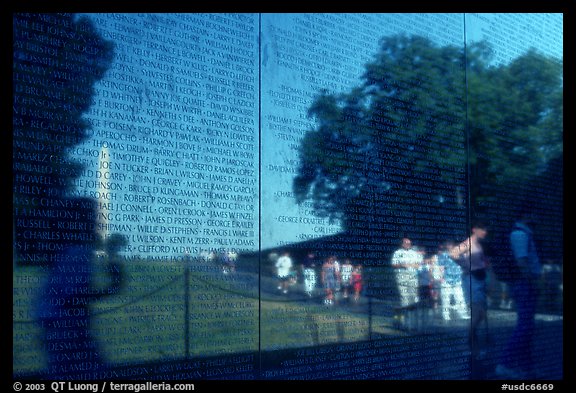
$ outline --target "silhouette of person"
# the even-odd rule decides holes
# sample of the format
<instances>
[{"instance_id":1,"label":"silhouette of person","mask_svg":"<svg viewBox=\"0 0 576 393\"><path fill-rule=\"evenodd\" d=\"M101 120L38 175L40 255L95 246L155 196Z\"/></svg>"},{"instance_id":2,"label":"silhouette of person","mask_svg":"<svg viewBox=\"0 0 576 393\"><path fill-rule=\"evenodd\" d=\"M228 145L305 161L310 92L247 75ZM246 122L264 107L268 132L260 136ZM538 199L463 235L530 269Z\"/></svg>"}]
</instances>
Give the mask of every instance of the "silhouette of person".
<instances>
[{"instance_id":1,"label":"silhouette of person","mask_svg":"<svg viewBox=\"0 0 576 393\"><path fill-rule=\"evenodd\" d=\"M121 271L116 259L118 251L127 244L125 238L115 234L105 241L105 250L96 250L96 241L86 241L92 233L86 232L72 240L64 246L62 252L56 255L54 264L50 269L37 302L37 317L43 331L43 342L48 354L48 366L46 372L48 379L67 379L75 375L94 375L105 370L105 364L97 344L91 333L91 325L90 304L97 299L119 292L121 281ZM102 287L93 283L94 272L102 270L110 273L109 286ZM95 204L95 201L86 199L82 204L73 202L74 205Z\"/></svg>"},{"instance_id":2,"label":"silhouette of person","mask_svg":"<svg viewBox=\"0 0 576 393\"><path fill-rule=\"evenodd\" d=\"M13 158L13 214L15 238L25 239L15 259L18 265L32 264L42 266L47 275L45 284L36 303L35 317L41 325L44 347L48 354L48 366L46 372L51 379L69 379L73 374L94 372L102 361L89 331L89 303L93 294L90 275L95 252L94 211L96 200L66 198L73 180L81 175L84 166L68 158L71 149L88 138L88 122L82 117L92 104L95 83L102 78L113 61L114 44L102 38L89 18L68 13L56 13L48 16L40 13L13 13L13 39L15 44L13 53L15 118L13 136L15 141L28 141ZM32 27L40 38L52 28L57 28L63 38L53 42L41 61L36 61L33 50L28 45ZM44 219L45 228L28 229L31 213ZM22 100L35 80L43 80L34 89L36 100ZM30 126L45 122L48 118L52 119L49 127ZM45 102L53 102L48 109ZM28 189L36 189L33 196Z\"/></svg>"},{"instance_id":3,"label":"silhouette of person","mask_svg":"<svg viewBox=\"0 0 576 393\"><path fill-rule=\"evenodd\" d=\"M509 289L516 306L517 318L514 330L509 340L501 362L496 368L496 373L501 376L514 379L534 378L532 349L535 326L535 317L538 293L538 281L542 271L542 267L534 240L533 230L529 227L535 222L533 213L529 210L523 210L510 234L510 246L515 263L519 271L509 283Z\"/></svg>"}]
</instances>

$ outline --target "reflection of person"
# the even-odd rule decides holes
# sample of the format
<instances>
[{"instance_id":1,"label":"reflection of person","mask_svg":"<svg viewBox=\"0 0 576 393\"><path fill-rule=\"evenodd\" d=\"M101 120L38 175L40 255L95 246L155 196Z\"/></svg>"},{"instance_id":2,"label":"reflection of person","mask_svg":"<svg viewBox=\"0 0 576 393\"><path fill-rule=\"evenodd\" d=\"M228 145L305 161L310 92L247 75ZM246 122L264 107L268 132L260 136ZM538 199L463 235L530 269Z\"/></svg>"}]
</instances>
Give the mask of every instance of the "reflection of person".
<instances>
[{"instance_id":1,"label":"reflection of person","mask_svg":"<svg viewBox=\"0 0 576 393\"><path fill-rule=\"evenodd\" d=\"M228 251L223 253L221 259L222 257L223 272L224 274L233 273L235 272L236 268L236 263L238 256L238 254L234 251Z\"/></svg>"},{"instance_id":2,"label":"reflection of person","mask_svg":"<svg viewBox=\"0 0 576 393\"><path fill-rule=\"evenodd\" d=\"M329 256L324 262L322 266L321 275L321 281L325 290L325 298L324 303L327 305L333 305L335 301L335 292L337 287L337 283L339 279L338 272L335 263L337 259L333 256Z\"/></svg>"},{"instance_id":3,"label":"reflection of person","mask_svg":"<svg viewBox=\"0 0 576 393\"><path fill-rule=\"evenodd\" d=\"M351 278L352 273L353 269L353 265L349 259L345 259L344 263L340 266L341 283L343 294L343 298L348 298L351 288L352 283Z\"/></svg>"},{"instance_id":4,"label":"reflection of person","mask_svg":"<svg viewBox=\"0 0 576 393\"><path fill-rule=\"evenodd\" d=\"M471 312L470 344L473 356L477 356L479 351L477 339L477 331L480 323L486 319L486 268L487 264L483 248L481 243L485 238L487 234L487 228L482 222L477 222L472 225L471 235L465 240L451 249L450 255L461 267L463 271L462 276L462 281L465 297L470 306Z\"/></svg>"},{"instance_id":5,"label":"reflection of person","mask_svg":"<svg viewBox=\"0 0 576 393\"><path fill-rule=\"evenodd\" d=\"M38 302L38 319L43 328L43 341L48 352L48 378L53 379L68 379L81 369L99 372L104 369L105 363L91 330L91 317L90 304L97 299L117 293L120 289L121 281L121 271L117 253L127 244L125 237L114 233L105 241L105 250L95 251L95 245L85 241L78 241L68 244L55 260L55 264L47 277ZM96 283L94 273L99 271L108 272L107 284L104 288Z\"/></svg>"},{"instance_id":6,"label":"reflection of person","mask_svg":"<svg viewBox=\"0 0 576 393\"><path fill-rule=\"evenodd\" d=\"M361 295L363 281L362 276L362 266L358 264L358 265L354 266L354 268L351 275L352 286L354 293L353 301L358 302L360 298L360 293Z\"/></svg>"},{"instance_id":7,"label":"reflection of person","mask_svg":"<svg viewBox=\"0 0 576 393\"><path fill-rule=\"evenodd\" d=\"M514 279L509 282L509 288L511 296L514 300L517 312L516 325L503 356L502 361L496 368L496 373L507 378L530 378L533 364L532 351L532 344L535 327L535 316L537 301L537 287L542 268L536 248L532 231L530 227L534 220L533 214L529 211L523 211L510 234L510 244L514 260L518 269L518 273Z\"/></svg>"},{"instance_id":8,"label":"reflection of person","mask_svg":"<svg viewBox=\"0 0 576 393\"><path fill-rule=\"evenodd\" d=\"M278 289L284 291L282 292L286 294L288 291L289 282L291 269L292 269L292 260L288 251L285 251L277 260L275 264L277 271L277 275L279 282Z\"/></svg>"},{"instance_id":9,"label":"reflection of person","mask_svg":"<svg viewBox=\"0 0 576 393\"><path fill-rule=\"evenodd\" d=\"M204 250L200 253L200 257L201 261L211 264L216 259L216 255L214 251L207 252L209 251L206 250Z\"/></svg>"},{"instance_id":10,"label":"reflection of person","mask_svg":"<svg viewBox=\"0 0 576 393\"><path fill-rule=\"evenodd\" d=\"M438 305L440 296L441 285L443 280L443 268L438 263L438 258L436 254L424 258L424 262L429 266L431 283L430 284L430 291L432 306L435 310L438 309Z\"/></svg>"},{"instance_id":11,"label":"reflection of person","mask_svg":"<svg viewBox=\"0 0 576 393\"><path fill-rule=\"evenodd\" d=\"M425 251L420 250L420 254L422 255L423 259L417 271L418 279L418 297L420 306L426 308L432 308L433 304L432 290L433 280L432 269L431 262L429 258L425 258Z\"/></svg>"},{"instance_id":12,"label":"reflection of person","mask_svg":"<svg viewBox=\"0 0 576 393\"><path fill-rule=\"evenodd\" d=\"M510 297L508 284L504 282L500 282L500 286L501 290L500 295L500 302L499 307L502 309L508 309L508 310L512 308L512 300Z\"/></svg>"},{"instance_id":13,"label":"reflection of person","mask_svg":"<svg viewBox=\"0 0 576 393\"><path fill-rule=\"evenodd\" d=\"M543 300L543 305L550 311L555 311L561 308L561 301L562 297L561 293L562 289L562 269L558 261L548 260L542 265L542 288L541 297Z\"/></svg>"},{"instance_id":14,"label":"reflection of person","mask_svg":"<svg viewBox=\"0 0 576 393\"><path fill-rule=\"evenodd\" d=\"M416 310L417 316L417 325L414 327L418 330L422 330L427 329L430 324L434 302L433 293L434 280L432 260L431 258L427 257L425 249L421 247L417 249L423 259L417 272L418 276L418 306Z\"/></svg>"},{"instance_id":15,"label":"reflection of person","mask_svg":"<svg viewBox=\"0 0 576 393\"><path fill-rule=\"evenodd\" d=\"M419 300L417 291L418 289L418 270L422 261L422 255L412 248L412 243L410 239L406 237L402 239L400 248L395 251L392 256L391 265L394 270L396 282L400 298L400 314L395 316L401 324L405 323L412 327L414 316L408 308L415 307Z\"/></svg>"},{"instance_id":16,"label":"reflection of person","mask_svg":"<svg viewBox=\"0 0 576 393\"><path fill-rule=\"evenodd\" d=\"M315 268L315 262L311 262L303 267L303 277L305 293L310 297L312 297L316 284L317 280Z\"/></svg>"},{"instance_id":17,"label":"reflection of person","mask_svg":"<svg viewBox=\"0 0 576 393\"><path fill-rule=\"evenodd\" d=\"M317 284L316 261L316 257L314 252L309 252L306 257L302 265L302 273L305 293L310 297L312 297Z\"/></svg>"},{"instance_id":18,"label":"reflection of person","mask_svg":"<svg viewBox=\"0 0 576 393\"><path fill-rule=\"evenodd\" d=\"M446 321L451 320L450 310L454 310L462 319L470 319L467 308L462 285L462 269L450 256L449 251L455 244L451 241L447 241L442 246L438 256L438 265L443 268L443 277L440 294L440 302L442 309L442 317ZM452 307L452 301L454 304Z\"/></svg>"},{"instance_id":19,"label":"reflection of person","mask_svg":"<svg viewBox=\"0 0 576 393\"><path fill-rule=\"evenodd\" d=\"M66 248L47 279L43 298L38 302L39 308L38 318L44 330L43 340L48 352L48 375L52 378L59 379L71 372L78 366L79 361L74 359L84 359L85 364L89 365L90 369L98 370L102 367L103 361L100 356L96 343L89 328L90 324L90 319L88 303L90 296L90 287L89 266L95 254L89 249L77 245Z\"/></svg>"},{"instance_id":20,"label":"reflection of person","mask_svg":"<svg viewBox=\"0 0 576 393\"><path fill-rule=\"evenodd\" d=\"M334 256L333 259L333 263L335 271L336 277L336 284L335 291L338 292L341 290L341 264L338 259Z\"/></svg>"}]
</instances>

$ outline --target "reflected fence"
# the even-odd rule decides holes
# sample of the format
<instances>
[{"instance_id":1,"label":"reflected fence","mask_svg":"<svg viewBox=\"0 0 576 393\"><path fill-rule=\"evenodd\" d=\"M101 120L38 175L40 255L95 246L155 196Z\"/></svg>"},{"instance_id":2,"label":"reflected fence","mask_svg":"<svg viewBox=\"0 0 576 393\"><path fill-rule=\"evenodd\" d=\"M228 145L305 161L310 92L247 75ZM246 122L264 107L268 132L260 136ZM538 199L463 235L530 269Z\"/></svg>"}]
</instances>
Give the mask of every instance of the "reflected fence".
<instances>
[{"instance_id":1,"label":"reflected fence","mask_svg":"<svg viewBox=\"0 0 576 393\"><path fill-rule=\"evenodd\" d=\"M244 271L242 265L256 262L239 259L236 271L225 273L219 265L193 257L188 263L170 264L164 267L148 261L132 262L124 284L117 294L89 306L89 326L84 327L96 340L106 362L117 368L127 367L131 364L193 360L217 356L231 356L235 354L283 351L290 349L393 339L400 340L416 335L428 334L449 335L451 340L466 338L469 321L456 321L446 324L435 314L410 332L395 325L394 314L397 296L391 269L385 266L367 267L364 272L364 288L359 302L343 298L341 292L337 293L337 304L325 306L323 289L318 283L312 297L307 296L300 275L285 295L276 289L276 279L266 267ZM19 278L15 271L13 354L15 375L31 375L41 373L47 361L46 349L57 342L43 334L42 324L35 320L30 300L38 293L38 281L29 270ZM562 275L554 266L546 266L540 284L539 319L545 322L562 320ZM501 286L489 286L492 305L486 330L496 330L498 326L512 326L514 318L514 306L500 308ZM63 301L74 303L78 297L70 296ZM60 351L65 354L67 348L59 340ZM66 318L62 318L62 331L66 331ZM74 345L74 339L69 339L69 346ZM69 324L76 320L69 317Z\"/></svg>"}]
</instances>

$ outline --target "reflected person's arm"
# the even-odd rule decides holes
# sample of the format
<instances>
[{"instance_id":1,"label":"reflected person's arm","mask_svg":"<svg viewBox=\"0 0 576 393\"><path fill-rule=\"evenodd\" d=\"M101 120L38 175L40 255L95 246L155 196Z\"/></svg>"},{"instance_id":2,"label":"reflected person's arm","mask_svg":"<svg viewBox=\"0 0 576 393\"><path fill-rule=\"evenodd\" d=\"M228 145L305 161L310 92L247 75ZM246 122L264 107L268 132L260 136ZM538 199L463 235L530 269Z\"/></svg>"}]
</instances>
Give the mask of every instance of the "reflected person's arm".
<instances>
[{"instance_id":1,"label":"reflected person's arm","mask_svg":"<svg viewBox=\"0 0 576 393\"><path fill-rule=\"evenodd\" d=\"M470 245L470 241L464 241L449 250L449 254L452 259L458 264L462 267L461 257L467 253L469 252Z\"/></svg>"}]
</instances>

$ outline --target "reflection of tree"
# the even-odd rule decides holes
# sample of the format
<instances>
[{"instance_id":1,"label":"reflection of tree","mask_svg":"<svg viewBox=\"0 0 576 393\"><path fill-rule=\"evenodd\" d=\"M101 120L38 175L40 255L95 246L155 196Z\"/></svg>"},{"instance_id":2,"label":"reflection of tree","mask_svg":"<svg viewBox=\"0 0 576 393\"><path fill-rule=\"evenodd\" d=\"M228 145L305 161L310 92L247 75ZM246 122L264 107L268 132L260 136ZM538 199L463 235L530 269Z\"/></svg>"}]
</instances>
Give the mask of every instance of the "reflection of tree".
<instances>
[{"instance_id":1,"label":"reflection of tree","mask_svg":"<svg viewBox=\"0 0 576 393\"><path fill-rule=\"evenodd\" d=\"M343 220L346 229L365 228L386 229L389 234L396 230L411 230L432 224L418 225L418 216L423 214L432 219L443 217L441 223L450 220L464 220L469 201L474 213L480 211L479 204L496 195L510 184L524 185L545 168L550 160L562 154L562 64L531 51L505 66L489 66L490 48L484 43L472 44L467 51L452 46L440 47L421 37L394 36L382 39L380 50L373 61L367 64L362 85L346 94L336 95L321 92L309 109L309 115L317 119L317 127L307 132L300 147L301 164L293 185L298 203L311 198L316 213L324 217ZM465 175L468 163L470 168L469 187ZM390 220L400 213L402 220ZM497 216L498 212L492 210L486 213ZM405 209L410 204L417 210Z\"/></svg>"},{"instance_id":2,"label":"reflection of tree","mask_svg":"<svg viewBox=\"0 0 576 393\"><path fill-rule=\"evenodd\" d=\"M15 246L19 254L19 263L46 263L50 261L50 252L64 247L66 242L62 235L62 221L70 218L71 206L81 215L73 219L78 222L84 217L86 225L78 225L77 228L88 228L92 218L89 206L82 210L79 201L68 200L65 196L82 170L82 165L69 159L70 150L86 139L89 125L82 115L91 106L95 81L102 78L112 59L113 52L111 42L103 41L88 18L76 18L71 14L13 14L13 73L14 91L13 114L13 193Z\"/></svg>"},{"instance_id":3,"label":"reflection of tree","mask_svg":"<svg viewBox=\"0 0 576 393\"><path fill-rule=\"evenodd\" d=\"M538 217L536 236L543 259L559 259L562 254L563 207L562 196L563 114L563 94L562 63L531 50L507 64L489 68L489 57L482 56L483 61L471 67L469 82L469 99L470 185L471 205L475 213L487 216L495 223L491 229L491 253L493 257L509 257L508 234L520 208L531 205Z\"/></svg>"},{"instance_id":4,"label":"reflection of tree","mask_svg":"<svg viewBox=\"0 0 576 393\"><path fill-rule=\"evenodd\" d=\"M521 203L529 202L526 193L534 191L529 185L549 167L549 163L562 155L563 113L562 63L548 58L532 50L508 64L489 68L487 59L471 67L469 79L469 120L471 179L471 194L474 203L499 197L501 192L510 192L510 188L515 189L514 193Z\"/></svg>"}]
</instances>

